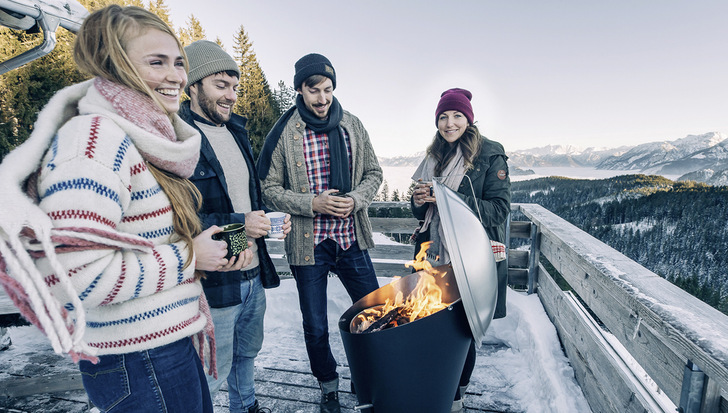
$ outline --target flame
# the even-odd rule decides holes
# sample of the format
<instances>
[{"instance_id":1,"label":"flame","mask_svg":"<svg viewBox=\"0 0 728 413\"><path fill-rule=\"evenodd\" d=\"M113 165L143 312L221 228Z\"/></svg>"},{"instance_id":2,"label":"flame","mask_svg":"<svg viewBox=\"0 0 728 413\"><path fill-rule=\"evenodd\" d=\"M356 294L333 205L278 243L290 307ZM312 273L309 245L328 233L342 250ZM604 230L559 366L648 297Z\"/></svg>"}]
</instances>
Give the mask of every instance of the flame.
<instances>
[{"instance_id":1,"label":"flame","mask_svg":"<svg viewBox=\"0 0 728 413\"><path fill-rule=\"evenodd\" d=\"M428 241L421 244L420 251L416 255L414 260L409 261L405 263L405 267L409 268L413 268L418 271L423 270L430 272L433 268L429 261L426 259L427 255L427 251L431 245L433 241Z\"/></svg>"},{"instance_id":2,"label":"flame","mask_svg":"<svg viewBox=\"0 0 728 413\"><path fill-rule=\"evenodd\" d=\"M406 262L405 267L411 267L419 271L419 279L414 289L405 300L402 290L398 291L393 300L388 297L383 305L372 307L361 312L356 316L354 325L358 325L357 329L358 333L364 331L375 322L392 311L397 310L398 314L406 319L407 323L430 315L447 307L447 303L442 303L442 289L437 285L435 276L445 276L446 272L437 270L426 260L427 250L433 242L424 242L414 261ZM395 328L400 322L400 318L394 318L390 323Z\"/></svg>"}]
</instances>

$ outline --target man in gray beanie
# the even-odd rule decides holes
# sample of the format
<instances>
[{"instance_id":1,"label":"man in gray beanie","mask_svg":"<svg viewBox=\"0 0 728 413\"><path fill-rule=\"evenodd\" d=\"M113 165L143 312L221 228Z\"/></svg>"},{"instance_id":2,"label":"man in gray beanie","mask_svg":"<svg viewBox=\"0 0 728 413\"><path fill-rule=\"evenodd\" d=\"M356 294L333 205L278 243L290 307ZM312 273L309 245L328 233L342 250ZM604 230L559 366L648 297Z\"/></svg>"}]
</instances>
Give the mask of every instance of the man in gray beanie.
<instances>
[{"instance_id":1,"label":"man in gray beanie","mask_svg":"<svg viewBox=\"0 0 728 413\"><path fill-rule=\"evenodd\" d=\"M338 397L339 376L329 342L327 312L327 285L329 272L336 273L354 302L379 287L368 250L374 246L367 210L382 181L383 175L366 130L359 119L343 109L333 94L336 84L336 73L329 59L313 52L295 62L294 86L298 93L295 106L281 117L266 138L257 166L262 185L265 204L277 210L292 214L293 229L285 243L286 255L298 289L306 346L313 375L317 378L322 392L320 407L322 413L340 413Z\"/></svg>"},{"instance_id":2,"label":"man in gray beanie","mask_svg":"<svg viewBox=\"0 0 728 413\"><path fill-rule=\"evenodd\" d=\"M206 40L199 40L184 48L189 60L188 85L185 90L191 100L182 103L179 114L186 122L198 129L202 137L199 161L191 180L201 192L203 199L200 216L204 229L213 225L221 226L232 223L243 223L253 256L253 262L241 271L207 272L202 284L210 307L215 329L218 377L207 376L213 400L223 381L227 379L230 413L271 412L261 407L255 397L254 380L254 360L262 345L264 312L266 307L264 288L278 287L280 280L266 247L264 237L270 228L270 221L264 214L258 175L255 168L252 150L245 125L246 119L232 112L237 96L240 71L234 59L217 44ZM290 233L290 217L285 217L284 234Z\"/></svg>"}]
</instances>

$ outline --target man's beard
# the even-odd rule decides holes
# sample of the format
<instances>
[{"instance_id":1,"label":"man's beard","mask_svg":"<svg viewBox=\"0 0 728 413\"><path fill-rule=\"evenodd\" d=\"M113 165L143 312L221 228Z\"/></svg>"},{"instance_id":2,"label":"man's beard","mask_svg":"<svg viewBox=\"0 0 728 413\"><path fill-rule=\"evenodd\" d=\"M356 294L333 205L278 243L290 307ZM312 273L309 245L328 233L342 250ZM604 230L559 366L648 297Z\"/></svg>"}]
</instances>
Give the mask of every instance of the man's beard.
<instances>
[{"instance_id":1,"label":"man's beard","mask_svg":"<svg viewBox=\"0 0 728 413\"><path fill-rule=\"evenodd\" d=\"M212 99L208 97L204 91L204 87L200 87L198 93L198 103L202 111L207 118L217 125L221 125L225 123L230 119L232 111L232 106L235 102L230 102L231 108L231 112L226 115L219 113L217 105L217 101L213 101Z\"/></svg>"}]
</instances>

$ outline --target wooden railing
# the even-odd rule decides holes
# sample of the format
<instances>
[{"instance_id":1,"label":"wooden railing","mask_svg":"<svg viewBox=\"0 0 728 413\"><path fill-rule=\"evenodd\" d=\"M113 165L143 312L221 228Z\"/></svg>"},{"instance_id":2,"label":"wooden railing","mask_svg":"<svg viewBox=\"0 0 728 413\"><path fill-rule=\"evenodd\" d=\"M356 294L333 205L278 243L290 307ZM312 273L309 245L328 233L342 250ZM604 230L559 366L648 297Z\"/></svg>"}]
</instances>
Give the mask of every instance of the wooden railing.
<instances>
[{"instance_id":1,"label":"wooden railing","mask_svg":"<svg viewBox=\"0 0 728 413\"><path fill-rule=\"evenodd\" d=\"M512 207L525 215L534 227L532 244L541 246L535 253L545 258L556 270L549 273L543 264L539 264L529 283L537 286L536 291L556 329L584 393L595 412L674 412L676 407L684 413L728 412L728 317L542 207L534 204L519 204ZM563 277L573 291L563 291L556 283L554 276Z\"/></svg>"},{"instance_id":2,"label":"wooden railing","mask_svg":"<svg viewBox=\"0 0 728 413\"><path fill-rule=\"evenodd\" d=\"M533 204L514 204L511 210L520 212L527 220L509 221L509 238L528 238L528 250L509 250L509 282L530 293L537 293L555 327L581 387L594 412L671 412L698 413L728 413L728 317L540 206ZM417 224L406 203L374 203L370 209L371 223L375 232L410 235ZM381 245L369 251L379 276L406 275L411 271L404 266L414 255L414 246L407 244ZM279 271L289 273L282 240L267 240L269 250ZM0 292L0 314L15 311L3 301L8 299ZM571 287L564 289L557 284L558 277Z\"/></svg>"}]
</instances>

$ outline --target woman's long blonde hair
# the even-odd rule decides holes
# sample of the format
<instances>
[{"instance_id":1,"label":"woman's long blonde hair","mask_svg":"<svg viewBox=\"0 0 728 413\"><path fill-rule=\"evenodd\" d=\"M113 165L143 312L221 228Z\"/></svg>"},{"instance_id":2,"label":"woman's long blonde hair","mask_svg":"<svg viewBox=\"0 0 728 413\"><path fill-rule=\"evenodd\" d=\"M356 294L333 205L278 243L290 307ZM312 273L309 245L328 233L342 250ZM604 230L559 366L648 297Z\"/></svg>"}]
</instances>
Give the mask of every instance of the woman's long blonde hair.
<instances>
[{"instance_id":1,"label":"woman's long blonde hair","mask_svg":"<svg viewBox=\"0 0 728 413\"><path fill-rule=\"evenodd\" d=\"M162 104L140 75L129 58L125 49L129 40L149 29L155 29L168 34L174 38L184 59L186 70L189 65L182 45L172 29L155 14L142 8L133 6L123 7L116 5L110 5L90 14L85 20L76 38L74 50L74 58L80 70L95 76L101 77L138 91L152 98L162 110L166 110ZM147 166L170 200L174 217L174 229L177 236L189 245L185 268L193 261L193 238L201 232L201 224L197 214L201 203L201 195L195 186L189 180L162 170L147 162Z\"/></svg>"},{"instance_id":2,"label":"woman's long blonde hair","mask_svg":"<svg viewBox=\"0 0 728 413\"><path fill-rule=\"evenodd\" d=\"M456 147L460 147L463 157L466 171L472 168L474 159L478 156L481 146L482 141L478 128L474 124L470 124L462 135L455 143L451 144L444 139L438 130L435 135L431 144L427 149L427 154L431 156L437 161L435 166L434 175L440 176L447 165L456 153Z\"/></svg>"}]
</instances>

